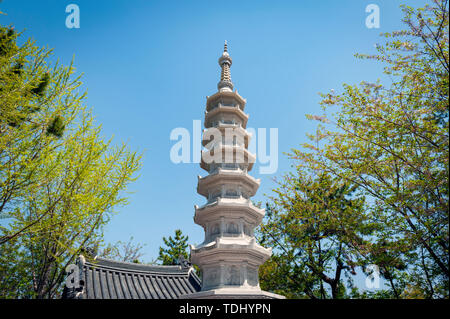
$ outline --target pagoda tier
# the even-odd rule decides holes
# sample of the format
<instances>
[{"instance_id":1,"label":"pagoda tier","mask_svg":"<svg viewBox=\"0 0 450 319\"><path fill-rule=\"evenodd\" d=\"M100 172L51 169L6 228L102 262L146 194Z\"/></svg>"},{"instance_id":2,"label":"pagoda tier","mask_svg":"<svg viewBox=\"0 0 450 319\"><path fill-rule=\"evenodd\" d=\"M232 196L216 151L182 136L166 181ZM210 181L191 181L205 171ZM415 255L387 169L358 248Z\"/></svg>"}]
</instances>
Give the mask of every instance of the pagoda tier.
<instances>
[{"instance_id":1,"label":"pagoda tier","mask_svg":"<svg viewBox=\"0 0 450 319\"><path fill-rule=\"evenodd\" d=\"M224 106L233 104L237 106L243 111L245 107L246 103L246 99L245 99L239 95L237 91L224 90L216 92L214 95L207 97L207 103L206 112L210 111L216 107L220 105Z\"/></svg>"},{"instance_id":2,"label":"pagoda tier","mask_svg":"<svg viewBox=\"0 0 450 319\"><path fill-rule=\"evenodd\" d=\"M200 166L210 174L206 176L198 178L197 192L206 198L206 202L202 207L195 206L194 222L203 227L205 234L204 242L191 248L191 261L202 269L202 291L187 298L236 298L240 296L251 298L281 298L281 296L261 291L258 279L258 269L271 255L271 249L263 247L256 243L253 230L262 222L265 211L252 203L251 199L259 187L261 181L249 175L256 158L248 149L251 135L245 130L249 116L243 112L247 101L234 90L231 80L230 69L232 61L225 43L225 49L218 62L221 67L221 79L218 85L218 92L211 96L207 97L203 136L203 145L206 149L202 153Z\"/></svg>"},{"instance_id":3,"label":"pagoda tier","mask_svg":"<svg viewBox=\"0 0 450 319\"><path fill-rule=\"evenodd\" d=\"M249 199L242 198L228 198L218 197L213 201L208 203L201 207L195 206L194 222L202 226L205 230L205 241L214 240L209 237L212 235L225 235L233 237L238 236L253 236L253 230L262 220L266 211L253 205Z\"/></svg>"},{"instance_id":4,"label":"pagoda tier","mask_svg":"<svg viewBox=\"0 0 450 319\"><path fill-rule=\"evenodd\" d=\"M225 120L221 120L213 124L215 126L203 130L204 138L202 141L202 146L207 146L210 142L214 142L214 136L215 132L220 132L222 137L221 142L225 144L225 134L229 134L231 144L232 143L236 143L238 142L248 148L249 142L250 142L251 134L246 130L241 125L237 123L233 123L233 121L226 122Z\"/></svg>"},{"instance_id":5,"label":"pagoda tier","mask_svg":"<svg viewBox=\"0 0 450 319\"><path fill-rule=\"evenodd\" d=\"M232 169L224 169L219 167L204 178L199 176L198 183L197 192L208 199L208 202L217 196L226 197L226 191L225 184L232 184L238 188L238 193L229 195L236 196L243 196L244 198L248 198L254 196L260 184L260 180L256 179L240 168ZM236 190L236 187L232 188Z\"/></svg>"},{"instance_id":6,"label":"pagoda tier","mask_svg":"<svg viewBox=\"0 0 450 319\"><path fill-rule=\"evenodd\" d=\"M202 274L202 291L213 289L228 288L242 288L253 291L260 290L258 280L258 267L270 257L272 251L255 243L255 239L244 237L240 238L224 237L216 237L216 240L199 246L192 257L192 262L196 264L201 264Z\"/></svg>"},{"instance_id":7,"label":"pagoda tier","mask_svg":"<svg viewBox=\"0 0 450 319\"><path fill-rule=\"evenodd\" d=\"M241 145L235 145L225 144L221 142L215 144L213 149L202 152L200 167L206 171L211 172L215 170L216 168L221 167L225 169L231 165L229 164L237 164L241 169L249 171L251 170L256 159L255 155L249 152L246 148Z\"/></svg>"},{"instance_id":8,"label":"pagoda tier","mask_svg":"<svg viewBox=\"0 0 450 319\"><path fill-rule=\"evenodd\" d=\"M246 127L249 116L241 109L239 105L233 104L232 103L226 104L219 103L219 104L209 111L205 112L205 128L214 127L221 122L227 123L236 123L244 128Z\"/></svg>"}]
</instances>

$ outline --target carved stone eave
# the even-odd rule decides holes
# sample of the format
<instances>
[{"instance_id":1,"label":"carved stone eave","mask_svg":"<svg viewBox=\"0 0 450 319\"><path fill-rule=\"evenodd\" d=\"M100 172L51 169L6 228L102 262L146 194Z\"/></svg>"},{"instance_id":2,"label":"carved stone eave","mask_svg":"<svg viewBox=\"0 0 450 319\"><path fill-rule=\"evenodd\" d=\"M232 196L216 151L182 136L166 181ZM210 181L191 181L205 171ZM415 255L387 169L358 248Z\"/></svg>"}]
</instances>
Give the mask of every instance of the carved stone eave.
<instances>
[{"instance_id":1,"label":"carved stone eave","mask_svg":"<svg viewBox=\"0 0 450 319\"><path fill-rule=\"evenodd\" d=\"M249 200L243 198L235 199L219 198L215 201L207 204L201 207L195 206L194 222L199 225L203 226L207 223L219 218L224 215L236 218L245 215L250 224L259 224L262 220L265 214L265 210L257 207Z\"/></svg>"},{"instance_id":2,"label":"carved stone eave","mask_svg":"<svg viewBox=\"0 0 450 319\"><path fill-rule=\"evenodd\" d=\"M206 107L207 111L209 111L212 103L218 100L222 97L230 97L235 99L239 102L240 106L241 109L244 110L247 100L238 94L239 93L235 90L236 91L219 91L214 94L210 96L207 96Z\"/></svg>"},{"instance_id":3,"label":"carved stone eave","mask_svg":"<svg viewBox=\"0 0 450 319\"><path fill-rule=\"evenodd\" d=\"M201 291L196 293L180 296L180 299L236 299L234 300L243 299L285 299L286 297L273 293L265 291L263 291L258 288L247 287L245 288L233 288L225 287L223 288L213 289L205 291Z\"/></svg>"},{"instance_id":4,"label":"carved stone eave","mask_svg":"<svg viewBox=\"0 0 450 319\"><path fill-rule=\"evenodd\" d=\"M218 129L224 137L227 129L231 129L234 130L230 133L235 133L235 134L240 136L244 142L245 143L245 147L248 148L250 140L252 136L252 134L242 127L236 124L219 123L214 129ZM210 142L210 140L202 139L202 145L205 146ZM208 128L203 130L203 135L204 137L206 133L207 135L208 130L210 130L213 128ZM208 134L207 136L208 136L212 134Z\"/></svg>"},{"instance_id":5,"label":"carved stone eave","mask_svg":"<svg viewBox=\"0 0 450 319\"><path fill-rule=\"evenodd\" d=\"M198 183L197 192L201 195L207 197L209 196L208 190L212 188L217 187L222 184L226 183L238 185L244 189L249 192L249 196L254 196L260 184L260 179L256 179L252 176L240 169L233 170L229 170L218 168L214 173L198 179Z\"/></svg>"},{"instance_id":6,"label":"carved stone eave","mask_svg":"<svg viewBox=\"0 0 450 319\"><path fill-rule=\"evenodd\" d=\"M242 121L242 127L245 128L247 124L249 117L249 115L243 112L239 107L235 107L221 106L222 107L217 107L210 111L205 112L205 118L204 122L206 127L210 127L209 122L213 117L219 114L233 114L240 118Z\"/></svg>"},{"instance_id":7,"label":"carved stone eave","mask_svg":"<svg viewBox=\"0 0 450 319\"><path fill-rule=\"evenodd\" d=\"M207 163L203 160L208 152L210 156L213 157L215 153L215 148L220 149L217 151L222 153L221 162L217 162L217 164L222 163L226 163L226 155L228 151L230 155L233 154L233 158L235 163L242 164L248 164L247 171L251 171L256 160L256 156L246 149L238 145L228 145L221 143L219 143L211 150L202 151L201 156L201 160L200 167L206 171L210 171L210 163ZM235 158L238 153L242 153L243 157L243 161L239 161Z\"/></svg>"},{"instance_id":8,"label":"carved stone eave","mask_svg":"<svg viewBox=\"0 0 450 319\"><path fill-rule=\"evenodd\" d=\"M245 262L252 266L256 267L260 265L270 258L272 252L271 248L265 248L256 243L253 238L218 238L216 240L206 244L195 246L197 247L191 246L191 261L196 264L203 266L212 266L225 261L229 263L240 263Z\"/></svg>"}]
</instances>

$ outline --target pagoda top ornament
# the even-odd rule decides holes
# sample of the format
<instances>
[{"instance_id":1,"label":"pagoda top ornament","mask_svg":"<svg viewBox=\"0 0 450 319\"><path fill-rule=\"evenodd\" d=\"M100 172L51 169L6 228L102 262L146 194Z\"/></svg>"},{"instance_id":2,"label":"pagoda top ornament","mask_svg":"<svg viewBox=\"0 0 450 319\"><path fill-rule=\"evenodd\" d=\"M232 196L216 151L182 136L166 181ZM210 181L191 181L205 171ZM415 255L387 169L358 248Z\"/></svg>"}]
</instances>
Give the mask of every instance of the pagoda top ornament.
<instances>
[{"instance_id":1,"label":"pagoda top ornament","mask_svg":"<svg viewBox=\"0 0 450 319\"><path fill-rule=\"evenodd\" d=\"M232 91L234 86L231 80L231 75L230 68L232 64L232 59L228 52L228 49L227 42L225 39L224 50L221 57L219 58L218 62L221 68L221 76L220 81L218 84L218 89L220 92L227 91Z\"/></svg>"}]
</instances>

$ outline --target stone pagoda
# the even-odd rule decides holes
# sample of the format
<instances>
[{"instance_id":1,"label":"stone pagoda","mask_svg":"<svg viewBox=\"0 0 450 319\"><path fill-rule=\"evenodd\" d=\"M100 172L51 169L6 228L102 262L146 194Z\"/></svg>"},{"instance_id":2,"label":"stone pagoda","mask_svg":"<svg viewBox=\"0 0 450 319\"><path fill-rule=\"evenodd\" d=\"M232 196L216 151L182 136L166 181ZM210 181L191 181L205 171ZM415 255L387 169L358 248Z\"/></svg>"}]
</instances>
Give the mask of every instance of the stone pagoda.
<instances>
[{"instance_id":1,"label":"stone pagoda","mask_svg":"<svg viewBox=\"0 0 450 319\"><path fill-rule=\"evenodd\" d=\"M271 249L260 246L255 240L254 230L262 221L265 211L253 205L251 198L259 188L260 180L248 175L256 159L248 150L250 135L246 129L248 115L244 112L246 101L233 88L230 71L232 61L225 42L224 51L218 61L221 68L221 74L218 90L214 95L207 97L203 136L203 144L207 150L202 152L201 168L208 172L207 176L198 178L197 192L206 198L206 204L200 207L195 206L194 222L203 227L205 234L204 242L196 246L191 246L191 262L199 266L202 272L202 287L201 291L183 297L190 298L285 298L281 296L260 290L258 275L258 269L271 255Z\"/></svg>"}]
</instances>

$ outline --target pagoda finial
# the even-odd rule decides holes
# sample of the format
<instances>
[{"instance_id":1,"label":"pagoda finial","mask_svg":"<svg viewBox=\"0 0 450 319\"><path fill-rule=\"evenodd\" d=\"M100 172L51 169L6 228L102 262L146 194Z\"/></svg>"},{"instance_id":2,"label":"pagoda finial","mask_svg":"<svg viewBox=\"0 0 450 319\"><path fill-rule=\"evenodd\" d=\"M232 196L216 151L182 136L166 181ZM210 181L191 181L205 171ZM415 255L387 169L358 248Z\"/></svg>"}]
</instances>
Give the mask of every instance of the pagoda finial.
<instances>
[{"instance_id":1,"label":"pagoda finial","mask_svg":"<svg viewBox=\"0 0 450 319\"><path fill-rule=\"evenodd\" d=\"M218 82L218 87L219 91L232 91L233 89L233 84L231 80L231 76L230 69L232 62L232 60L228 52L228 47L226 39L224 45L224 50L221 57L220 57L218 62L221 67L221 76L219 84Z\"/></svg>"}]
</instances>

